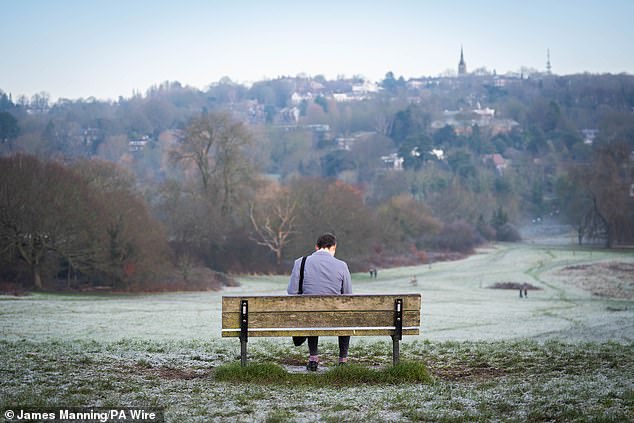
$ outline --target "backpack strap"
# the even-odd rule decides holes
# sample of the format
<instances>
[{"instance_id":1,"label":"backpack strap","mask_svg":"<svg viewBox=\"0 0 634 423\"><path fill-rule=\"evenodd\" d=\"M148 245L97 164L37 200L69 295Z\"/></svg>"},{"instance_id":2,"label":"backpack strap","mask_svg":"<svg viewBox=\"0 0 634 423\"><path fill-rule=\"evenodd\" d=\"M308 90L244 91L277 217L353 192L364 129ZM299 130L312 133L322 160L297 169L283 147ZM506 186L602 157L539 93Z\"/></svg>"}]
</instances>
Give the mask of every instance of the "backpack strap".
<instances>
[{"instance_id":1,"label":"backpack strap","mask_svg":"<svg viewBox=\"0 0 634 423\"><path fill-rule=\"evenodd\" d=\"M303 294L303 288L304 274L305 264L307 257L308 256L303 256L302 259L300 267L299 284L298 294Z\"/></svg>"}]
</instances>

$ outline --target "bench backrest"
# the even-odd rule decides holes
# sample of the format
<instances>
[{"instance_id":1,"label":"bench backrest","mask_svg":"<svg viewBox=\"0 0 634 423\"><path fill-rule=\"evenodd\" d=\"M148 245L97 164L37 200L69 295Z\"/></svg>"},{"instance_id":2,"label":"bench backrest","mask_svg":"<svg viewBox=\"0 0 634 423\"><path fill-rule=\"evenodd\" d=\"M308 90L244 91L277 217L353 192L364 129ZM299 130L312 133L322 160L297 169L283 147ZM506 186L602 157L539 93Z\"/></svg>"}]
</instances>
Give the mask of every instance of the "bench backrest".
<instances>
[{"instance_id":1,"label":"bench backrest","mask_svg":"<svg viewBox=\"0 0 634 423\"><path fill-rule=\"evenodd\" d=\"M310 295L274 296L222 296L222 337L240 337L244 301L247 301L248 337L305 336L369 336L394 335L396 329L395 316L398 299L401 305L402 327L401 335L418 335L420 327L421 294L388 294L384 295L350 295L332 296Z\"/></svg>"}]
</instances>

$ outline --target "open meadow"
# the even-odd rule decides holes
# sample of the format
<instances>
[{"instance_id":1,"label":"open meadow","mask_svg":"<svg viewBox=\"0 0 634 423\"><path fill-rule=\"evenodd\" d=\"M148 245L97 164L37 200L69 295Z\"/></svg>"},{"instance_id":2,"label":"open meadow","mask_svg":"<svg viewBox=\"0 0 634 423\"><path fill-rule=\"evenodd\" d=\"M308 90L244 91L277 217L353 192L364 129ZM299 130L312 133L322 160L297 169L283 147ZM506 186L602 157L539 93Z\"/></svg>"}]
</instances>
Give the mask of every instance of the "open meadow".
<instances>
[{"instance_id":1,"label":"open meadow","mask_svg":"<svg viewBox=\"0 0 634 423\"><path fill-rule=\"evenodd\" d=\"M464 260L413 267L379 270L376 280L367 274L353 274L354 293L420 292L423 296L421 336L404 337L400 352L403 363L425 363L433 380L373 381L357 378L359 372L383 370L391 365L391 342L389 338L353 338L350 353L352 365L335 377L336 338L324 338L322 345L323 370L312 376L300 370L307 355L305 348L294 348L290 339L250 339L248 356L255 370L266 364L265 371L246 375L228 365L239 360L239 340L220 338L221 295L284 294L288 276L240 276L241 286L216 292L127 295L38 293L22 297L0 296L0 409L31 407L161 407L169 421L634 421L634 252L578 249L526 244L504 244L487 247ZM528 297L520 298L518 289L491 289L495 286L529 285ZM230 377L220 379L217 369L223 369Z\"/></svg>"}]
</instances>

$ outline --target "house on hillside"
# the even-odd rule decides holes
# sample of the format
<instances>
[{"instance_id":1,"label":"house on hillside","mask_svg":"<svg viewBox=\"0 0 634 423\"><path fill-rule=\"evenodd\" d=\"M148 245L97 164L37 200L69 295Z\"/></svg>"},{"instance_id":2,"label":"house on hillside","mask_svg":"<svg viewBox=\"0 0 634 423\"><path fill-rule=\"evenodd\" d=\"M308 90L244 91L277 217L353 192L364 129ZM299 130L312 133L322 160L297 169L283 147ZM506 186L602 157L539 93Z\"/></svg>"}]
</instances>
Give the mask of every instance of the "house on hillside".
<instances>
[{"instance_id":1,"label":"house on hillside","mask_svg":"<svg viewBox=\"0 0 634 423\"><path fill-rule=\"evenodd\" d=\"M379 92L380 88L376 83L366 80L361 83L356 83L352 85L352 93L356 96L360 96Z\"/></svg>"},{"instance_id":2,"label":"house on hillside","mask_svg":"<svg viewBox=\"0 0 634 423\"><path fill-rule=\"evenodd\" d=\"M146 135L142 136L143 137L133 139L128 141L129 152L134 153L142 152L143 151L150 140L150 137Z\"/></svg>"},{"instance_id":3,"label":"house on hillside","mask_svg":"<svg viewBox=\"0 0 634 423\"><path fill-rule=\"evenodd\" d=\"M345 102L349 102L353 100L353 98L346 93L333 93L332 96L336 102L340 103Z\"/></svg>"},{"instance_id":4,"label":"house on hillside","mask_svg":"<svg viewBox=\"0 0 634 423\"><path fill-rule=\"evenodd\" d=\"M310 92L304 93L306 94L301 94L297 92L294 92L291 96L291 104L296 106L300 104L305 101L309 102L313 100L314 98L313 94Z\"/></svg>"},{"instance_id":5,"label":"house on hillside","mask_svg":"<svg viewBox=\"0 0 634 423\"><path fill-rule=\"evenodd\" d=\"M99 139L103 137L103 132L101 129L90 127L83 129L83 135L82 133L83 142L84 146L91 148L97 143Z\"/></svg>"},{"instance_id":6,"label":"house on hillside","mask_svg":"<svg viewBox=\"0 0 634 423\"><path fill-rule=\"evenodd\" d=\"M504 75L502 76L496 75L493 82L494 86L499 88L515 86L521 84L522 80L516 75Z\"/></svg>"},{"instance_id":7,"label":"house on hillside","mask_svg":"<svg viewBox=\"0 0 634 423\"><path fill-rule=\"evenodd\" d=\"M381 159L387 169L396 170L403 170L403 166L404 160L401 156L400 158L397 153L392 153L388 155L382 156L381 155Z\"/></svg>"},{"instance_id":8,"label":"house on hillside","mask_svg":"<svg viewBox=\"0 0 634 423\"><path fill-rule=\"evenodd\" d=\"M503 155L497 153L493 154L481 155L482 162L486 165L492 165L501 176L504 171L508 166L508 160L504 159Z\"/></svg>"},{"instance_id":9,"label":"house on hillside","mask_svg":"<svg viewBox=\"0 0 634 423\"><path fill-rule=\"evenodd\" d=\"M583 136L584 140L584 144L588 145L592 145L595 139L598 134L598 129L582 129L581 132Z\"/></svg>"},{"instance_id":10,"label":"house on hillside","mask_svg":"<svg viewBox=\"0 0 634 423\"><path fill-rule=\"evenodd\" d=\"M266 117L265 106L261 104L256 100L248 100L244 102L245 114L250 124L260 124L266 122Z\"/></svg>"},{"instance_id":11,"label":"house on hillside","mask_svg":"<svg viewBox=\"0 0 634 423\"><path fill-rule=\"evenodd\" d=\"M356 140L356 138L354 137L345 137L341 136L334 139L338 149L350 151L352 146Z\"/></svg>"},{"instance_id":12,"label":"house on hillside","mask_svg":"<svg viewBox=\"0 0 634 423\"><path fill-rule=\"evenodd\" d=\"M325 88L324 84L314 80L311 80L309 84L309 90L314 93L320 93L324 91L326 89Z\"/></svg>"},{"instance_id":13,"label":"house on hillside","mask_svg":"<svg viewBox=\"0 0 634 423\"><path fill-rule=\"evenodd\" d=\"M276 122L278 124L297 124L299 120L300 112L299 107L288 107L280 110L277 117Z\"/></svg>"},{"instance_id":14,"label":"house on hillside","mask_svg":"<svg viewBox=\"0 0 634 423\"><path fill-rule=\"evenodd\" d=\"M457 135L467 136L472 133L473 127L477 126L480 128L488 128L492 135L503 134L511 132L515 126L520 125L512 119L501 119L495 117L495 109L487 107L483 108L478 104L476 108L469 110L444 110L441 119L436 120L431 123L431 128L435 131L450 125Z\"/></svg>"}]
</instances>

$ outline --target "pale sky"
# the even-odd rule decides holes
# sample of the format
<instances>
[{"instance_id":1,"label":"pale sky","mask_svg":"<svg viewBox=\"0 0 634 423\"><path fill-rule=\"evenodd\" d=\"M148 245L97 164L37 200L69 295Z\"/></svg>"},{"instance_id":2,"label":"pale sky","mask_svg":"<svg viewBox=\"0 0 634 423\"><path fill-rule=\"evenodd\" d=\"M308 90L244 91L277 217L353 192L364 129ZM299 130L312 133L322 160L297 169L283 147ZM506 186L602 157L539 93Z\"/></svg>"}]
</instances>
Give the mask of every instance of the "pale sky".
<instances>
[{"instance_id":1,"label":"pale sky","mask_svg":"<svg viewBox=\"0 0 634 423\"><path fill-rule=\"evenodd\" d=\"M462 44L468 70L483 67L500 74L526 67L545 70L546 52L550 49L553 72L559 74L581 73L634 73L634 0L464 0L316 1L216 0L0 0L0 89L16 97L46 91L53 98L83 98L116 99L120 96L129 97L135 90L144 93L150 86L169 80L202 89L226 75L239 83L302 73L313 76L321 74L329 78L359 75L378 82L389 71L406 78L437 75L449 69L456 70Z\"/></svg>"}]
</instances>

